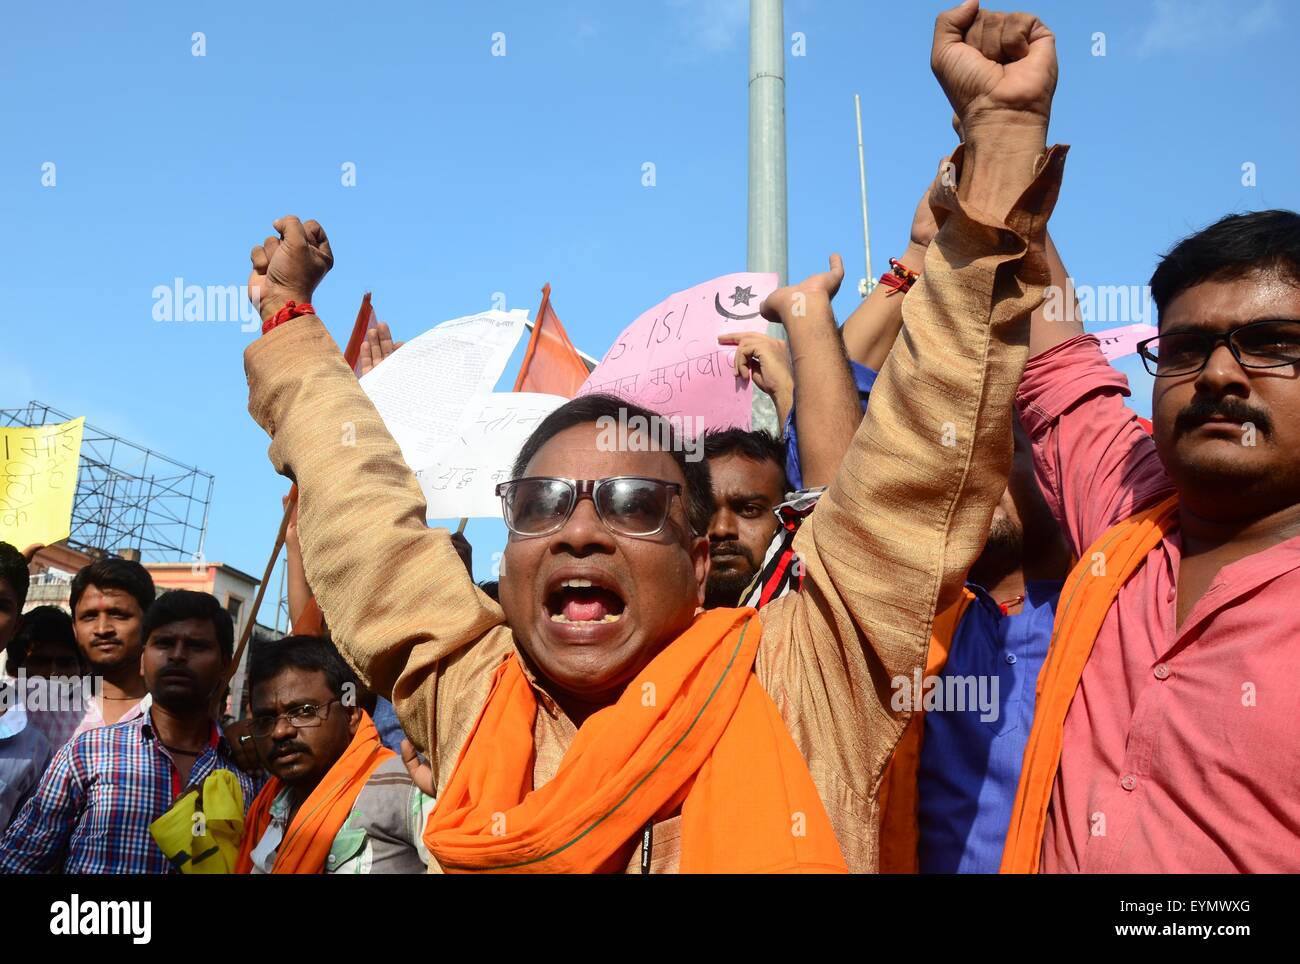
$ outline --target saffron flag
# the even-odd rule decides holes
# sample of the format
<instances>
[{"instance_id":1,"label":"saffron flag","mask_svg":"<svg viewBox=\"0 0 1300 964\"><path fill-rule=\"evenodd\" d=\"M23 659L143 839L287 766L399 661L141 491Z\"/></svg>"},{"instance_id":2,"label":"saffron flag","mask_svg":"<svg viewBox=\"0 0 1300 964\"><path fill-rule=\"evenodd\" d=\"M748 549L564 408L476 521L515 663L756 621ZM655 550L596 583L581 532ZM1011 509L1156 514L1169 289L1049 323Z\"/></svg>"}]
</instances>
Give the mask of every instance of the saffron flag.
<instances>
[{"instance_id":1,"label":"saffron flag","mask_svg":"<svg viewBox=\"0 0 1300 964\"><path fill-rule=\"evenodd\" d=\"M67 538L71 531L71 515L78 474L79 458L85 417L63 423L30 427L13 427L0 429L0 539L22 550L32 544L53 544Z\"/></svg>"},{"instance_id":2,"label":"saffron flag","mask_svg":"<svg viewBox=\"0 0 1300 964\"><path fill-rule=\"evenodd\" d=\"M573 398L586 380L589 373L586 365L569 339L550 303L550 286L548 282L543 288L543 297L519 373L513 391L562 396L567 399Z\"/></svg>"},{"instance_id":3,"label":"saffron flag","mask_svg":"<svg viewBox=\"0 0 1300 964\"><path fill-rule=\"evenodd\" d=\"M344 356L355 373L360 377L360 353L361 345L368 331L376 326L378 321L371 303L371 292L366 292L363 297L349 342L344 352Z\"/></svg>"}]
</instances>

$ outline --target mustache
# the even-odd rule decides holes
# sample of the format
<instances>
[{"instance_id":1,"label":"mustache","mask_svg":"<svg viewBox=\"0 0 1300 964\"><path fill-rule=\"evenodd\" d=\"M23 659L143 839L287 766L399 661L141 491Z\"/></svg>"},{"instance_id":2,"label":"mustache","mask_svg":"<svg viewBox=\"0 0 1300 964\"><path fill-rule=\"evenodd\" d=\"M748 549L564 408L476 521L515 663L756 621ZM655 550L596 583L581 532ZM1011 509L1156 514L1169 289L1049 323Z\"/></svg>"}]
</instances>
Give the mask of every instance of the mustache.
<instances>
[{"instance_id":1,"label":"mustache","mask_svg":"<svg viewBox=\"0 0 1300 964\"><path fill-rule=\"evenodd\" d=\"M1177 414L1174 425L1175 436L1184 434L1216 417L1221 417L1244 423L1251 422L1260 433L1269 433L1272 427L1270 418L1264 411L1232 395L1217 399L1202 395L1198 395Z\"/></svg>"},{"instance_id":2,"label":"mustache","mask_svg":"<svg viewBox=\"0 0 1300 964\"><path fill-rule=\"evenodd\" d=\"M710 547L710 555L729 554L739 555L746 559L752 566L756 563L751 552L742 543L731 541L713 543Z\"/></svg>"},{"instance_id":3,"label":"mustache","mask_svg":"<svg viewBox=\"0 0 1300 964\"><path fill-rule=\"evenodd\" d=\"M191 682L196 682L197 678L193 672L185 668L179 667L169 667L159 670L157 677L160 680L174 677L186 679Z\"/></svg>"},{"instance_id":4,"label":"mustache","mask_svg":"<svg viewBox=\"0 0 1300 964\"><path fill-rule=\"evenodd\" d=\"M280 757L294 752L298 752L306 755L310 755L310 749L304 744L298 741L294 740L276 746L269 755L270 760L274 760Z\"/></svg>"}]
</instances>

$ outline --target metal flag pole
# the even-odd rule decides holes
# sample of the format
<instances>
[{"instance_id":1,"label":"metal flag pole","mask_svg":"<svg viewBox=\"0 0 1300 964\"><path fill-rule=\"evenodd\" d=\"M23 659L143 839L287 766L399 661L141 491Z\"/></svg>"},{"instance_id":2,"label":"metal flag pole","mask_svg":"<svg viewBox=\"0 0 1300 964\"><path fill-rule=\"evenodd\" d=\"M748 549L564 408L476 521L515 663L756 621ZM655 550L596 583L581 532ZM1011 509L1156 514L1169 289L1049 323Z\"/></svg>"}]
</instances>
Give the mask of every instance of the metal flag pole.
<instances>
[{"instance_id":1,"label":"metal flag pole","mask_svg":"<svg viewBox=\"0 0 1300 964\"><path fill-rule=\"evenodd\" d=\"M860 101L860 96L856 92L854 97L857 131L857 146L858 152L865 255L866 277L860 281L859 292L862 297L869 295L875 286L875 277L872 271L869 232L868 209Z\"/></svg>"},{"instance_id":2,"label":"metal flag pole","mask_svg":"<svg viewBox=\"0 0 1300 964\"><path fill-rule=\"evenodd\" d=\"M783 0L750 0L748 231L747 270L751 272L776 272L779 286L787 284L787 214ZM755 391L753 395L752 424L754 428L780 431L771 399L763 392ZM768 334L784 340L785 332L781 325L769 324Z\"/></svg>"}]
</instances>

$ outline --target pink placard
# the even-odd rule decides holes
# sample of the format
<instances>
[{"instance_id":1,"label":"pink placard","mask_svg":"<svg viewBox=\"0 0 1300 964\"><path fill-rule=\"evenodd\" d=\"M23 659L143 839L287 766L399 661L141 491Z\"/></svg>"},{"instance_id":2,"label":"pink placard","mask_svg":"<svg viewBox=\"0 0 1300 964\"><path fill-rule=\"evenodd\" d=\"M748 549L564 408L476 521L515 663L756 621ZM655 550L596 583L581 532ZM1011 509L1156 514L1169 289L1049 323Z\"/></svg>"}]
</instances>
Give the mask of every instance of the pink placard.
<instances>
[{"instance_id":1,"label":"pink placard","mask_svg":"<svg viewBox=\"0 0 1300 964\"><path fill-rule=\"evenodd\" d=\"M717 337L724 332L765 331L767 323L758 315L759 304L778 286L775 273L738 273L726 275L672 295L639 316L619 336L580 389L579 394L602 392L618 395L666 416L679 416L690 430L699 425L706 429L736 426L750 428L752 389L749 382L734 375L735 346L718 345Z\"/></svg>"},{"instance_id":2,"label":"pink placard","mask_svg":"<svg viewBox=\"0 0 1300 964\"><path fill-rule=\"evenodd\" d=\"M1144 339L1154 337L1159 333L1155 326L1139 323L1109 329L1092 333L1100 340L1102 353L1109 362L1136 353L1136 343Z\"/></svg>"}]
</instances>

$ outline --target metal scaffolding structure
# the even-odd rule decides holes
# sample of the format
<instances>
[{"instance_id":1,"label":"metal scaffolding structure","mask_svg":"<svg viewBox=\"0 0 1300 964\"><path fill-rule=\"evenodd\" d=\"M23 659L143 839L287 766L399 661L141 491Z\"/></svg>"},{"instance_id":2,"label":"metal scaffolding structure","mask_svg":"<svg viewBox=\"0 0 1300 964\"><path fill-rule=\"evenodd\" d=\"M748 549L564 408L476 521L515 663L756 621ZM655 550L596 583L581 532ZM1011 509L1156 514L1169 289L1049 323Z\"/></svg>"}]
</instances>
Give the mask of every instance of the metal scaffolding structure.
<instances>
[{"instance_id":1,"label":"metal scaffolding structure","mask_svg":"<svg viewBox=\"0 0 1300 964\"><path fill-rule=\"evenodd\" d=\"M145 562L175 562L202 559L214 478L212 474L178 462L159 453L86 423L84 427L77 483L72 510L70 546L87 552L120 554L126 550L137 550ZM21 426L33 427L64 422L75 418L41 402L32 401L22 408L0 409L0 427Z\"/></svg>"}]
</instances>

